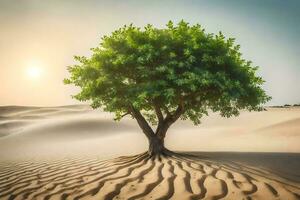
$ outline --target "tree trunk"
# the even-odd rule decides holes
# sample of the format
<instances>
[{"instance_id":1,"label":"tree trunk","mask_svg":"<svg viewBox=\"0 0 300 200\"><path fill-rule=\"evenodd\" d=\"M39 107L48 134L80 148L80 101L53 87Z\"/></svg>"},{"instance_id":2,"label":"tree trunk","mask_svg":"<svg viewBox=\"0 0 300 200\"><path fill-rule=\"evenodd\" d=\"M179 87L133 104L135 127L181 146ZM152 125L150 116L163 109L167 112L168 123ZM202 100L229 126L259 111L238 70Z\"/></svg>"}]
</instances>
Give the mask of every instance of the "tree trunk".
<instances>
[{"instance_id":1,"label":"tree trunk","mask_svg":"<svg viewBox=\"0 0 300 200\"><path fill-rule=\"evenodd\" d=\"M165 148L164 144L164 140L166 133L168 129L181 115L184 112L182 103L177 108L173 115L168 112L167 116L164 118L160 108L155 105L155 111L156 111L159 122L156 131L154 132L139 110L135 109L133 105L132 105L128 108L133 117L135 118L139 126L143 131L143 132L148 139L149 143L149 146L148 153L150 157L156 157L156 156L160 157L160 155L167 155L172 152Z\"/></svg>"},{"instance_id":2,"label":"tree trunk","mask_svg":"<svg viewBox=\"0 0 300 200\"><path fill-rule=\"evenodd\" d=\"M166 153L167 150L164 145L164 138L160 138L155 135L155 136L152 137L148 139L149 141L149 146L148 153L150 156L154 156L159 155Z\"/></svg>"}]
</instances>

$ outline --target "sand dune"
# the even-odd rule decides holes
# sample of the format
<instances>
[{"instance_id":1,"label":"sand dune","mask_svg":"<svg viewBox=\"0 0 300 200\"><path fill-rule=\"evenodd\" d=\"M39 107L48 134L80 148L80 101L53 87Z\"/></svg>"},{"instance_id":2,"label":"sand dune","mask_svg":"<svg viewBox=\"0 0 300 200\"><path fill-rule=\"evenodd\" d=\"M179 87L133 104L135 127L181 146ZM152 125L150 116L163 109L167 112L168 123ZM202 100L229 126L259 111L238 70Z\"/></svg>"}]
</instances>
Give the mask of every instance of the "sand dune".
<instances>
[{"instance_id":1,"label":"sand dune","mask_svg":"<svg viewBox=\"0 0 300 200\"><path fill-rule=\"evenodd\" d=\"M28 151L27 155L38 156L40 151L35 154L36 149L43 149L43 157L45 153L51 154L53 149L63 149L67 156L71 152L81 153L83 151L77 147L79 140L82 147L86 146L90 149L98 149L99 152L108 150L107 144L119 147L113 150L111 155L121 155L121 153L136 153L146 150L147 142L137 125L136 122L128 117L117 123L113 121L113 115L97 110L93 110L89 107L85 105L75 105L73 106L51 107L28 107L8 106L0 107L0 157L17 156L21 150L23 155ZM300 152L300 147L298 144L300 140L300 123L298 123L300 118L300 108L268 108L268 111L260 112L242 112L239 117L227 119L219 117L217 114L212 114L208 117L204 118L200 126L194 126L189 122L178 122L170 129L166 139L166 145L171 149L185 151L231 151L260 152ZM137 141L132 148L132 141ZM58 153L54 150L52 154L56 155ZM132 149L129 152L123 149ZM45 149L49 146L49 150Z\"/></svg>"},{"instance_id":2,"label":"sand dune","mask_svg":"<svg viewBox=\"0 0 300 200\"><path fill-rule=\"evenodd\" d=\"M258 132L267 132L271 134L275 134L289 137L296 136L296 137L300 135L300 118L296 118L296 119L289 120L278 123L262 128L259 129Z\"/></svg>"},{"instance_id":3,"label":"sand dune","mask_svg":"<svg viewBox=\"0 0 300 200\"><path fill-rule=\"evenodd\" d=\"M278 180L277 176L273 176L270 172L257 169L239 164L213 161L206 157L192 156L181 154L174 154L169 157L165 157L152 159L145 154L141 154L136 156L122 157L109 160L90 159L84 158L56 160L41 162L25 162L5 164L1 164L0 181L0 199L102 199L106 200L115 199L192 199L285 199L287 200L299 199L300 184L287 181Z\"/></svg>"},{"instance_id":4,"label":"sand dune","mask_svg":"<svg viewBox=\"0 0 300 200\"><path fill-rule=\"evenodd\" d=\"M146 150L147 142L134 120L128 117L117 123L112 120L113 115L97 110L93 110L84 104L75 106L49 107L28 107L10 106L0 107L0 199L180 199L300 199L300 145L300 108L268 108L268 111L247 113L243 111L238 118L224 119L215 114L203 119L203 124L195 127L191 123L180 121L171 128L166 139L166 144L169 149L181 151L194 151L187 154L174 154L169 157L153 160L142 154L134 156L122 157L117 156L137 154ZM282 154L274 153L265 154L247 153L209 153L203 151L268 152L286 152Z\"/></svg>"}]
</instances>

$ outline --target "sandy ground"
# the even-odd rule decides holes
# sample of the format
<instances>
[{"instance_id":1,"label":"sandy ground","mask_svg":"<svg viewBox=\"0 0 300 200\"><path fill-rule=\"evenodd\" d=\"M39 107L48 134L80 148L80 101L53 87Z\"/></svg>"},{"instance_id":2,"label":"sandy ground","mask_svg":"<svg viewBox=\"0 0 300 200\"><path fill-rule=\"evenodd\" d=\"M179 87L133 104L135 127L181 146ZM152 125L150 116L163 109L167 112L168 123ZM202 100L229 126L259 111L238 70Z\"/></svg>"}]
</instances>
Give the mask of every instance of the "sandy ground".
<instances>
[{"instance_id":1,"label":"sandy ground","mask_svg":"<svg viewBox=\"0 0 300 200\"><path fill-rule=\"evenodd\" d=\"M147 149L147 142L134 120L126 118L120 122L114 122L111 115L97 110L93 110L83 104L75 106L51 107L44 108L12 106L0 107L0 199L300 199L300 107L280 108L269 108L262 112L242 112L239 117L227 119L222 118L215 114L203 119L202 124L196 127L188 122L178 122L169 130L166 140L166 144L169 149L185 153L176 155L166 158L152 160L143 155L114 158L118 156L139 154Z\"/></svg>"}]
</instances>

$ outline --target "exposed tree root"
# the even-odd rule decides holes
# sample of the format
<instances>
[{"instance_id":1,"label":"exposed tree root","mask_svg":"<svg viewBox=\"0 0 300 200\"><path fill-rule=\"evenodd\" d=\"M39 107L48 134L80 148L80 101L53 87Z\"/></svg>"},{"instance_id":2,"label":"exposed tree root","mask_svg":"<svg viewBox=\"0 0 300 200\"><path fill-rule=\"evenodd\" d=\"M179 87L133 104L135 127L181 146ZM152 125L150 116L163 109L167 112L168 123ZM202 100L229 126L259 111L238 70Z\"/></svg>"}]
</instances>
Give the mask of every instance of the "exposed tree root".
<instances>
[{"instance_id":1,"label":"exposed tree root","mask_svg":"<svg viewBox=\"0 0 300 200\"><path fill-rule=\"evenodd\" d=\"M97 159L66 159L58 161L34 163L35 162L27 162L14 164L12 163L5 166L0 166L0 199L78 199L102 199L106 200L115 199L127 199L131 200L144 199L241 199L250 199L253 197L260 199L299 199L300 187L299 183L284 182L277 180L275 175L263 170L234 163L222 163L202 157L176 153L165 149L159 154L153 154L151 155L147 152L133 156L125 156L109 160L102 161Z\"/></svg>"}]
</instances>

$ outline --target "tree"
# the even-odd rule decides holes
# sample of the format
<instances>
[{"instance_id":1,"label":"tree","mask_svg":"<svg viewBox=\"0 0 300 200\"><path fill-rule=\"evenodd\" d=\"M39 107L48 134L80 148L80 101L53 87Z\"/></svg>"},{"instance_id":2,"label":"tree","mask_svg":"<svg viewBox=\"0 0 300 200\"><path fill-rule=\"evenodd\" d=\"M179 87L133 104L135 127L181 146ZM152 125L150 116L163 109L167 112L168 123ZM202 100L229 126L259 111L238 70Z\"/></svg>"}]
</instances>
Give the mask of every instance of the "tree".
<instances>
[{"instance_id":1,"label":"tree","mask_svg":"<svg viewBox=\"0 0 300 200\"><path fill-rule=\"evenodd\" d=\"M81 101L90 100L91 106L95 109L101 107L106 111L114 112L118 121L126 115L131 115L136 121L149 141L149 148L148 153L152 156L169 152L164 145L164 138L169 127L180 118L184 120L188 119L197 125L203 115L208 115L208 110L219 113L224 117L237 116L241 109L258 111L262 110L262 105L270 99L261 87L264 82L262 78L256 75L257 67L253 67L251 62L243 59L239 50L240 46L234 44L235 38L226 39L222 33L214 34L207 33L199 24L191 25L183 21L175 25L170 21L165 28L161 29L148 25L142 29L131 25L122 27L108 36L103 36L99 46L92 49L92 57L75 56L75 60L79 61L79 65L69 66L70 78L64 80L65 84L73 84L80 87L81 91L73 97Z\"/></svg>"}]
</instances>

